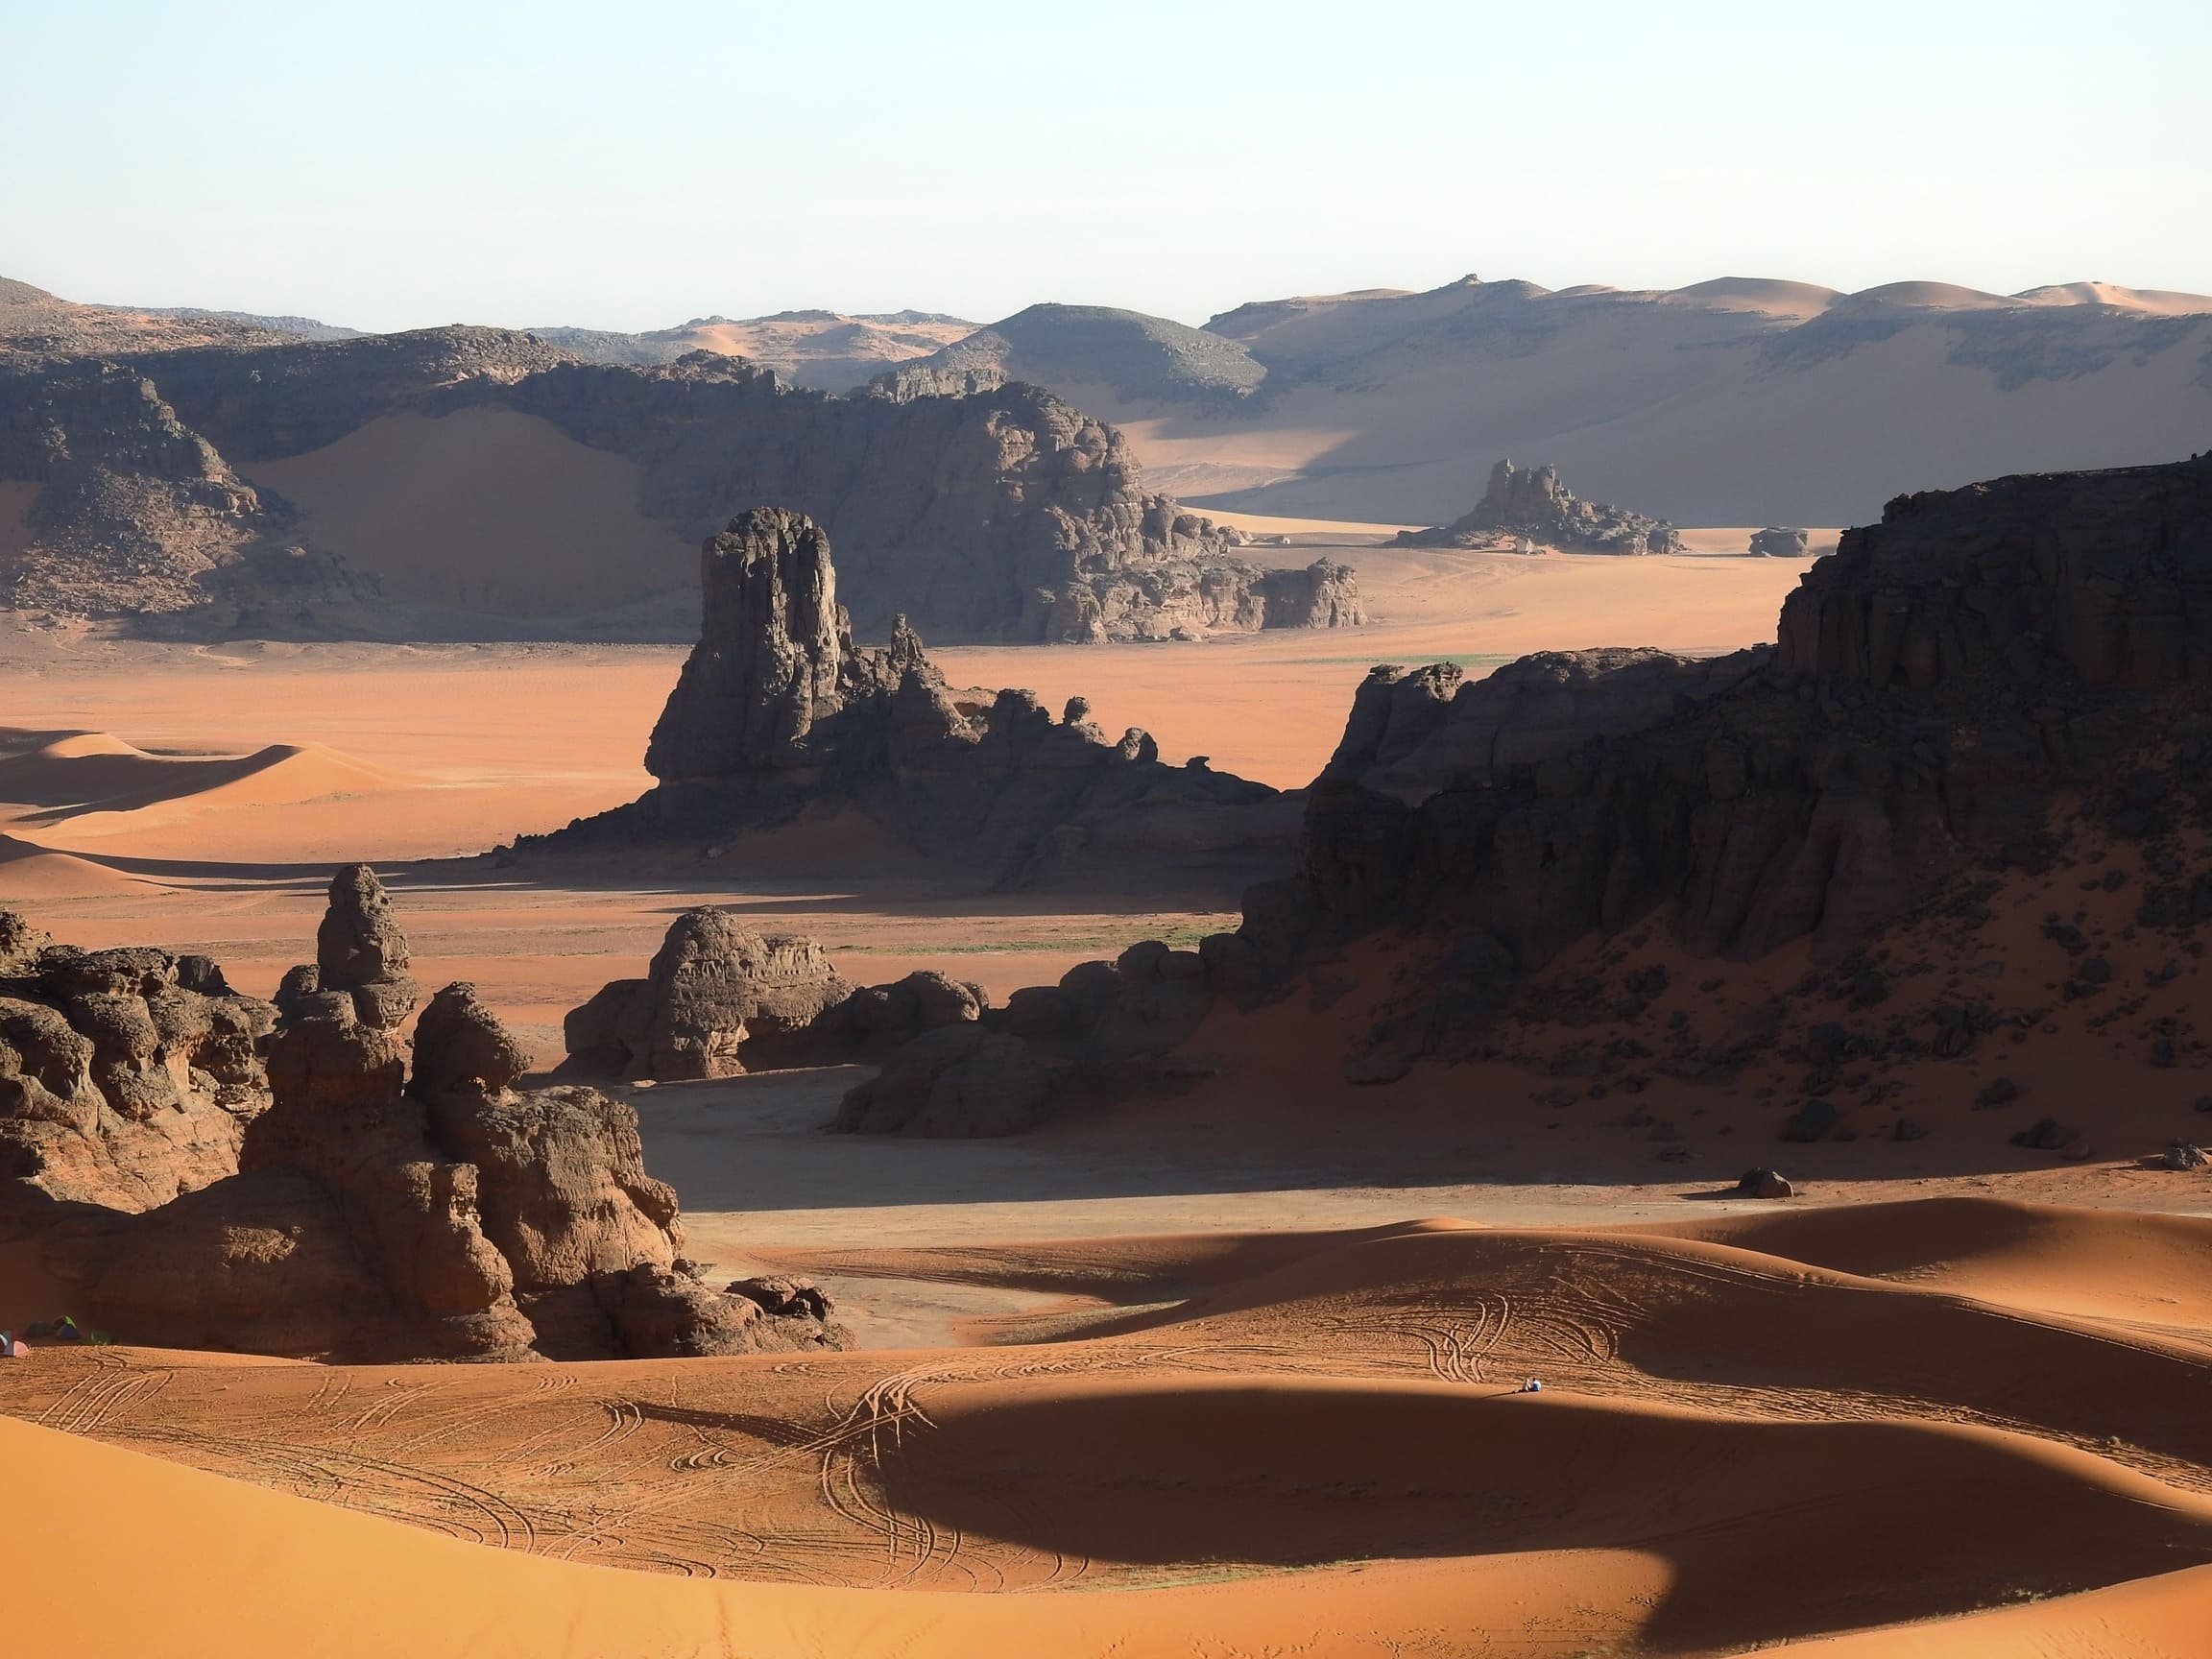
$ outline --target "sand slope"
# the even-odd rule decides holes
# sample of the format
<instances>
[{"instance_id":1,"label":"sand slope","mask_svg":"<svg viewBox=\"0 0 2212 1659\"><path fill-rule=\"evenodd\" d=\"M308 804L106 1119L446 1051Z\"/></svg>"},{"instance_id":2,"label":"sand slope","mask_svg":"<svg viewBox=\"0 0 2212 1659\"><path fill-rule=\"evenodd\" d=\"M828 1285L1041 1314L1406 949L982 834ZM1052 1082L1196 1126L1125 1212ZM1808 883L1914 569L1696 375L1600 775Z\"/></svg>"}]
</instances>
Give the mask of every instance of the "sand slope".
<instances>
[{"instance_id":1,"label":"sand slope","mask_svg":"<svg viewBox=\"0 0 2212 1659\"><path fill-rule=\"evenodd\" d=\"M622 457L577 444L539 418L506 410L465 409L438 419L413 415L383 416L322 449L244 469L254 486L273 488L304 511L306 534L357 567L378 575L386 598L519 618L572 617L659 592L682 592L696 585L697 548L672 526L648 518L637 507L638 469Z\"/></svg>"},{"instance_id":2,"label":"sand slope","mask_svg":"<svg viewBox=\"0 0 2212 1659\"><path fill-rule=\"evenodd\" d=\"M421 1651L685 1652L806 1653L1413 1653L1720 1652L1908 1620L1955 1620L2032 1599L1989 1627L2026 1652L2158 1652L2091 1645L2093 1633L2168 1628L2212 1561L2212 1355L2186 1338L1839 1271L1782 1254L1654 1233L1491 1229L1440 1221L1286 1238L1100 1240L940 1258L938 1272L1016 1275L1125 1301L1185 1296L1091 1325L1091 1334L1001 1348L588 1365L323 1367L119 1349L45 1352L0 1370L0 1447L56 1497L8 1511L6 1549L49 1573L97 1534L117 1550L148 1528L172 1540L111 1616L170 1608L185 1651L254 1651L310 1629L335 1654L397 1643ZM1745 1235L1819 1223L1808 1252L1960 1275L2033 1222L2099 1238L2098 1217L1951 1205L1873 1207L1736 1225ZM2119 1216L2072 1273L2071 1301L2121 1294L2141 1267ZM2003 1651L1938 1623L1916 1630L1934 1652ZM2198 1240L2152 1229L2169 1267L2185 1275ZM854 1262L885 1273L928 1270L912 1251ZM0 1257L0 1318L27 1293ZM84 1441L85 1436L199 1466L181 1471ZM388 1606L360 1586L408 1582ZM1509 1392L1528 1373L1546 1378L1541 1397Z\"/></svg>"},{"instance_id":3,"label":"sand slope","mask_svg":"<svg viewBox=\"0 0 2212 1659\"><path fill-rule=\"evenodd\" d=\"M1120 1655L1120 1659L1268 1651L1366 1659L1422 1651L1565 1656L1626 1632L1593 1600L1610 1593L1676 1606L1686 1599L1664 1566L1643 1550L1497 1557L1498 1573L1526 1578L1572 1563L1575 1588L1518 1586L1514 1635L1469 1615L1468 1591L1492 1575L1474 1563L1335 1570L1112 1596L998 1597L875 1593L687 1582L493 1552L425 1532L306 1503L30 1426L0 1420L0 1453L17 1489L39 1495L0 1511L0 1538L13 1583L37 1589L11 1599L11 1638L29 1651L198 1655L527 1656L531 1659L670 1659L676 1655L820 1656L897 1651L913 1659L972 1659L980 1654ZM2113 1588L1957 1621L1808 1645L1807 1651L1838 1654L2036 1655L2046 1659L2194 1654L2212 1569L2194 1567ZM2134 1533L2186 1532L2193 1523L2159 1500L2131 1510L2134 1491L2093 1479L2082 1483ZM1514 1418L1533 1454L1572 1427L1581 1407L1546 1406ZM1705 1427L1653 1418L1647 1455L1698 1457ZM129 1570L104 1575L97 1599L72 1593L88 1563L129 1563ZM2070 1471L2031 1465L2015 1474L2023 1486L2062 1479ZM1970 1463L1984 1448L1970 1440L1945 1449L1940 1464ZM1974 1507L2019 1492L1995 1486L1963 1499ZM1876 1557L1897 1551L1878 1534L1861 1547ZM2110 1538L2089 1544L2092 1554L2125 1548ZM1663 1652L1671 1645L1663 1628L1649 1646ZM1771 1585L1757 1602L1788 1594Z\"/></svg>"}]
</instances>

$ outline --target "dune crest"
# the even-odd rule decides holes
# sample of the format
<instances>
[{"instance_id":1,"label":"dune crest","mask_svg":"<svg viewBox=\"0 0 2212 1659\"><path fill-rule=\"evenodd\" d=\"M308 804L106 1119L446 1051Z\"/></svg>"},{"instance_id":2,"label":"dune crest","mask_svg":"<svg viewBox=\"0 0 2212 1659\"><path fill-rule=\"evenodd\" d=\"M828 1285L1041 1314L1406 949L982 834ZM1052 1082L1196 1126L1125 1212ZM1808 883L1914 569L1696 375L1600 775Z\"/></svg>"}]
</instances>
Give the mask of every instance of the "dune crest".
<instances>
[{"instance_id":1,"label":"dune crest","mask_svg":"<svg viewBox=\"0 0 2212 1659\"><path fill-rule=\"evenodd\" d=\"M77 733L59 737L0 760L0 803L13 803L12 823L45 831L61 830L72 839L115 834L221 811L301 805L355 795L382 794L417 785L406 774L366 764L319 742L270 744L249 755L230 757L152 753L105 733Z\"/></svg>"}]
</instances>

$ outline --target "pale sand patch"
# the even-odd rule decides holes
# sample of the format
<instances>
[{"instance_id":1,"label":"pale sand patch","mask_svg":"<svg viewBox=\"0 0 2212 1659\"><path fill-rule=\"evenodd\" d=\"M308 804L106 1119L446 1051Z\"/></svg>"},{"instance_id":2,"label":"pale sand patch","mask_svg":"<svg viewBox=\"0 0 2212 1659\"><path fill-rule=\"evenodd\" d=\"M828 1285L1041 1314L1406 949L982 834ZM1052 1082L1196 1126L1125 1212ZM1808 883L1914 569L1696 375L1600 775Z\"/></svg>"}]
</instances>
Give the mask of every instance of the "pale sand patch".
<instances>
[{"instance_id":1,"label":"pale sand patch","mask_svg":"<svg viewBox=\"0 0 2212 1659\"><path fill-rule=\"evenodd\" d=\"M292 458L252 463L240 469L255 485L273 488L304 511L308 537L382 579L385 597L517 617L570 616L685 588L695 580L697 548L672 526L648 517L637 507L640 469L622 456L576 444L541 419L506 410L466 408L437 419L408 414L381 417L322 449Z\"/></svg>"}]
</instances>

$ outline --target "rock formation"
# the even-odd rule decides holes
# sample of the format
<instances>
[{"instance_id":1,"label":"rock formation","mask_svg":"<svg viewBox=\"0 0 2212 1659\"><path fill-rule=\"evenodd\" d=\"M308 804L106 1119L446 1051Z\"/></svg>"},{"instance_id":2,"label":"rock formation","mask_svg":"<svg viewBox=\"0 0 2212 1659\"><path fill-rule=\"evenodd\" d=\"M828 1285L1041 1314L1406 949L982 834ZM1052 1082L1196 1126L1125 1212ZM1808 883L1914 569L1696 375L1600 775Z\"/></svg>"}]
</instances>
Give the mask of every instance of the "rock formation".
<instances>
[{"instance_id":1,"label":"rock formation","mask_svg":"<svg viewBox=\"0 0 2212 1659\"><path fill-rule=\"evenodd\" d=\"M1356 574L1349 565L1324 557L1303 569L1269 570L1263 579L1262 593L1266 609L1262 626L1273 628L1362 626L1367 619L1359 601Z\"/></svg>"},{"instance_id":2,"label":"rock formation","mask_svg":"<svg viewBox=\"0 0 2212 1659\"><path fill-rule=\"evenodd\" d=\"M1232 554L1239 535L1146 491L1121 434L1038 388L981 375L907 374L847 397L793 389L745 361L696 350L666 366L587 364L527 333L448 327L395 335L162 350L115 360L20 358L0 375L0 481L40 485L6 599L77 615L138 617L141 629L368 635L513 633L513 619L407 604L315 545L290 505L243 482L234 469L296 457L334 443L378 418L492 409L541 419L579 444L623 456L639 469L637 508L687 537L705 536L753 501L778 500L808 513L839 538L861 627L878 633L904 612L943 637L1019 640L1169 637L1288 625L1344 625L1358 608L1343 575L1324 598ZM570 618L571 632L650 627L669 607L641 588L630 612Z\"/></svg>"},{"instance_id":3,"label":"rock formation","mask_svg":"<svg viewBox=\"0 0 2212 1659\"><path fill-rule=\"evenodd\" d=\"M271 1005L231 992L212 961L141 947L93 951L57 945L12 911L0 910L0 1227L10 1212L57 1199L132 1211L147 1209L219 1179L235 1169L246 1126L268 1107L271 1098L260 1046L277 1018Z\"/></svg>"},{"instance_id":4,"label":"rock formation","mask_svg":"<svg viewBox=\"0 0 2212 1659\"><path fill-rule=\"evenodd\" d=\"M1643 650L1540 654L1471 685L1451 666L1376 669L1358 690L1343 741L1308 799L1294 874L1249 889L1239 929L1205 939L1198 953L1209 994L1250 1007L1310 982L1354 940L1384 930L1409 951L1404 984L1346 1060L1348 1081L1387 1082L1425 1057L1471 1053L1528 975L1587 934L1667 933L1695 955L1754 959L1797 940L1854 1009L1884 1000L1891 978L1862 952L1874 938L1915 914L1940 931L1974 927L2010 873L2046 870L2082 825L2140 847L2145 885L2129 931L2177 954L2212 918L2212 454L2171 466L2015 478L1900 499L1811 567L1781 612L1779 644L1700 662ZM1847 1059L1880 1060L1898 1040L1937 1058L1957 1058L2001 1022L1998 1012L1956 989L1870 1051L1839 1022L1816 1026L1790 1054L1805 1058L1807 1097L1783 1129L1800 1141L1839 1134L1844 1112L1828 1098ZM2056 912L2044 935L2076 961L2066 997L2095 996L2115 972ZM936 1055L885 1068L893 1117L922 1096ZM2170 1021L2143 1034L2148 1065L2172 1068L2194 1038ZM908 1118L933 1133L964 1133L949 1104ZM1058 1004L1054 992L1023 990L1007 1012ZM1976 1104L2004 1106L2019 1090L2001 1078ZM2085 885L2119 892L2128 874L2115 865ZM1769 1052L1781 1036L1762 1025L1742 1042ZM1926 1127L1902 1116L1887 1134L1915 1140ZM878 1113L871 1094L847 1114L861 1127ZM997 1099L980 1108L996 1123L1011 1116ZM1627 985L1632 1009L1652 987Z\"/></svg>"},{"instance_id":5,"label":"rock formation","mask_svg":"<svg viewBox=\"0 0 2212 1659\"><path fill-rule=\"evenodd\" d=\"M43 1004L0 1002L16 1112L5 1119L14 1231L36 1234L45 1264L87 1315L130 1341L344 1359L659 1357L844 1345L822 1299L750 1284L714 1291L685 1259L675 1191L645 1174L635 1111L589 1088L515 1091L528 1059L467 984L442 989L419 1021L412 1080L390 990L406 962L405 940L373 878L355 866L340 873L322 935L324 966L345 988L296 987L283 1013L227 993L209 965L151 950L59 952L11 920L0 930L13 965L36 962L36 989L61 998L81 1036ZM241 1125L202 1165L161 1164L132 1140L132 1127L188 1108L161 1098L165 1073L231 1089ZM137 1182L118 1204L116 1169Z\"/></svg>"},{"instance_id":6,"label":"rock formation","mask_svg":"<svg viewBox=\"0 0 2212 1659\"><path fill-rule=\"evenodd\" d=\"M644 979L615 979L565 1018L565 1034L571 1064L580 1070L637 1079L679 1081L737 1075L744 1070L739 1048L750 1046L750 1059L791 1050L829 1010L842 1006L854 990L833 969L818 941L799 936L761 934L737 925L724 912L703 908L686 911L672 925Z\"/></svg>"},{"instance_id":7,"label":"rock formation","mask_svg":"<svg viewBox=\"0 0 2212 1659\"><path fill-rule=\"evenodd\" d=\"M398 1030L420 1000L421 985L408 974L409 950L388 897L369 865L342 867L331 882L328 906L318 932L316 963L291 969L278 995L279 1006L287 1009L293 999L318 993L338 993L349 998L360 1022L380 1029Z\"/></svg>"},{"instance_id":8,"label":"rock formation","mask_svg":"<svg viewBox=\"0 0 2212 1659\"><path fill-rule=\"evenodd\" d=\"M1451 938L1435 1006L1456 1017L1495 1005L1516 977L1590 929L1616 930L1656 909L1694 952L1753 958L1810 934L1817 956L1834 960L1971 864L2032 865L2041 856L2060 791L2105 792L2146 824L2192 783L2123 757L2205 721L2196 687L2212 662L2212 457L2166 467L2016 478L1893 501L1878 526L1847 532L1838 555L1814 564L1782 611L1779 644L1703 664L1637 652L1529 659L1463 692L1447 669L1369 677L1334 762L1310 794L1296 875L1248 893L1242 928L1210 951L1246 1000L1311 947L1402 921ZM1515 710L1531 679L1544 684L1555 724Z\"/></svg>"},{"instance_id":9,"label":"rock formation","mask_svg":"<svg viewBox=\"0 0 2212 1659\"><path fill-rule=\"evenodd\" d=\"M1565 488L1554 466L1518 468L1507 458L1495 465L1481 502L1451 525L1401 533L1391 544L1406 546L1452 545L1475 548L1515 548L1524 540L1568 552L1623 555L1682 552L1681 541L1671 524L1617 507L1585 501Z\"/></svg>"},{"instance_id":10,"label":"rock formation","mask_svg":"<svg viewBox=\"0 0 2212 1659\"><path fill-rule=\"evenodd\" d=\"M565 1074L670 1082L734 1076L764 1067L865 1058L939 1026L976 1022L990 1005L982 988L921 970L893 984L854 988L837 974L818 941L801 936L760 934L717 909L687 910L671 926L646 977L613 980L565 1019Z\"/></svg>"},{"instance_id":11,"label":"rock formation","mask_svg":"<svg viewBox=\"0 0 2212 1659\"><path fill-rule=\"evenodd\" d=\"M660 844L722 845L736 833L854 811L986 886L1080 884L1094 890L1211 892L1282 863L1294 811L1273 789L1198 766L1165 766L1150 737L1134 728L1111 743L1076 704L1056 723L1028 691L954 694L901 617L886 648L856 648L841 604L827 534L802 514L760 508L738 517L703 546L703 633L653 733L645 762L660 783L639 801L553 834L517 842L518 854Z\"/></svg>"},{"instance_id":12,"label":"rock formation","mask_svg":"<svg viewBox=\"0 0 2212 1659\"><path fill-rule=\"evenodd\" d=\"M1199 954L1149 940L1131 947L1115 960L1079 963L1054 986L1022 988L1003 1009L985 1009L972 1022L949 1022L914 1037L883 1059L878 1076L847 1093L834 1124L840 1132L934 1138L1000 1137L1033 1127L1076 1099L1162 1083L1164 1058L1194 1033L1215 1001L1206 964Z\"/></svg>"},{"instance_id":13,"label":"rock formation","mask_svg":"<svg viewBox=\"0 0 2212 1659\"><path fill-rule=\"evenodd\" d=\"M1809 533L1801 528L1770 527L1753 532L1746 550L1750 555L1785 558L1804 558L1808 552L1810 541Z\"/></svg>"}]
</instances>

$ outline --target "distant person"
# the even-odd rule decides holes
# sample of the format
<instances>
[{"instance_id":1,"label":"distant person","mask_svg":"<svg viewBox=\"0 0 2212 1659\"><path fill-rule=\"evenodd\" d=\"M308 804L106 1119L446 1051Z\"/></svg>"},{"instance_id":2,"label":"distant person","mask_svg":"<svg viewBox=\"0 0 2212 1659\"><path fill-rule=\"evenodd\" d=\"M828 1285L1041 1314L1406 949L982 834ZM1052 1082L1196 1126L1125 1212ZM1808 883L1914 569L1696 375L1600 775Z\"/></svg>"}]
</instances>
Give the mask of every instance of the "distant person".
<instances>
[{"instance_id":1,"label":"distant person","mask_svg":"<svg viewBox=\"0 0 2212 1659\"><path fill-rule=\"evenodd\" d=\"M1529 1378L1516 1391L1517 1393L1533 1394L1542 1392L1543 1384L1539 1379Z\"/></svg>"}]
</instances>

